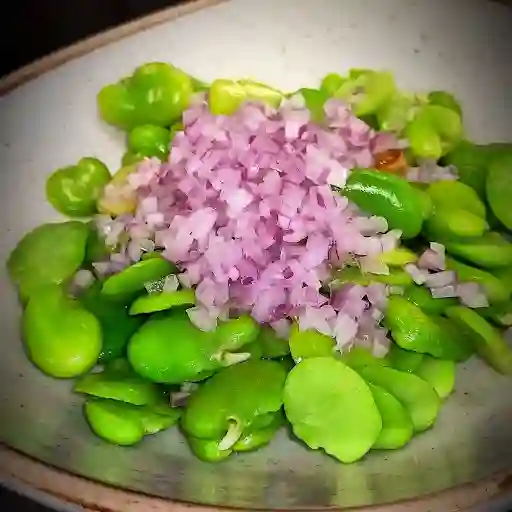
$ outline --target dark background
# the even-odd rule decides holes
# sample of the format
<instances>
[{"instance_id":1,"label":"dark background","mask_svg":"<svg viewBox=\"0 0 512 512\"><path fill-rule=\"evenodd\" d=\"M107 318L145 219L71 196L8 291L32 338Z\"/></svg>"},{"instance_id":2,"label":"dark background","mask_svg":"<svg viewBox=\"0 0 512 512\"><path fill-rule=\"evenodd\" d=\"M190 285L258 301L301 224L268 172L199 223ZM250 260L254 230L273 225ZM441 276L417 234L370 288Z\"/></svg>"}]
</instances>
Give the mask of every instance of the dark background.
<instances>
[{"instance_id":1,"label":"dark background","mask_svg":"<svg viewBox=\"0 0 512 512\"><path fill-rule=\"evenodd\" d=\"M4 75L46 54L98 32L155 11L184 2L183 0L15 0L8 3L8 9L2 11L2 32L1 39L5 38L2 53L0 74Z\"/></svg>"},{"instance_id":2,"label":"dark background","mask_svg":"<svg viewBox=\"0 0 512 512\"><path fill-rule=\"evenodd\" d=\"M16 0L9 3L9 10L4 10L2 16L3 27L1 39L5 38L0 63L0 74L4 75L51 52L99 32L158 10L187 1L185 0ZM7 512L23 511L28 512L52 512L47 508L41 506L0 487L0 510Z\"/></svg>"}]
</instances>

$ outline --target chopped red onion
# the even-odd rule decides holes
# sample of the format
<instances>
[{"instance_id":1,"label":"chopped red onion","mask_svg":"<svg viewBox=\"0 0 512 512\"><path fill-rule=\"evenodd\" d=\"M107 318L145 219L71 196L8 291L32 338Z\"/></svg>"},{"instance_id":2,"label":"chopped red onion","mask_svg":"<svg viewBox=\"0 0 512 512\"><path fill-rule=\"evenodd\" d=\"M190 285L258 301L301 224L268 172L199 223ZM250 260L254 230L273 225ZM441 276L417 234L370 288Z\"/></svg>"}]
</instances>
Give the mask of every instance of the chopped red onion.
<instances>
[{"instance_id":1,"label":"chopped red onion","mask_svg":"<svg viewBox=\"0 0 512 512\"><path fill-rule=\"evenodd\" d=\"M397 229L393 229L381 236L382 252L389 252L395 249L398 245L398 241L402 235L402 231Z\"/></svg>"},{"instance_id":2,"label":"chopped red onion","mask_svg":"<svg viewBox=\"0 0 512 512\"><path fill-rule=\"evenodd\" d=\"M435 252L444 258L445 256L445 246L442 244L435 242L430 242L430 248Z\"/></svg>"},{"instance_id":3,"label":"chopped red onion","mask_svg":"<svg viewBox=\"0 0 512 512\"><path fill-rule=\"evenodd\" d=\"M451 285L445 285L447 286L443 286L429 289L433 298L452 298L457 296L455 286Z\"/></svg>"},{"instance_id":4,"label":"chopped red onion","mask_svg":"<svg viewBox=\"0 0 512 512\"><path fill-rule=\"evenodd\" d=\"M187 314L189 317L191 322L195 325L200 329L204 331L210 331L215 330L217 325L217 321L216 317L211 314L208 310L202 307L195 307L187 309Z\"/></svg>"},{"instance_id":5,"label":"chopped red onion","mask_svg":"<svg viewBox=\"0 0 512 512\"><path fill-rule=\"evenodd\" d=\"M389 275L390 272L387 264L377 257L371 256L364 256L359 259L360 267L364 273L368 273L380 275Z\"/></svg>"},{"instance_id":6,"label":"chopped red onion","mask_svg":"<svg viewBox=\"0 0 512 512\"><path fill-rule=\"evenodd\" d=\"M349 316L345 314L339 314L336 320L333 331L334 336L336 340L336 348L342 353L344 348L352 341L356 335L358 330L358 323L354 319Z\"/></svg>"},{"instance_id":7,"label":"chopped red onion","mask_svg":"<svg viewBox=\"0 0 512 512\"><path fill-rule=\"evenodd\" d=\"M373 283L366 288L366 295L368 299L372 306L384 311L387 305L388 293L388 288L386 285L379 283Z\"/></svg>"},{"instance_id":8,"label":"chopped red onion","mask_svg":"<svg viewBox=\"0 0 512 512\"><path fill-rule=\"evenodd\" d=\"M270 323L270 325L274 330L279 338L287 340L289 337L291 326L291 322L288 320L283 318Z\"/></svg>"},{"instance_id":9,"label":"chopped red onion","mask_svg":"<svg viewBox=\"0 0 512 512\"><path fill-rule=\"evenodd\" d=\"M98 277L103 277L110 273L111 266L111 262L96 262L92 264L92 265Z\"/></svg>"},{"instance_id":10,"label":"chopped red onion","mask_svg":"<svg viewBox=\"0 0 512 512\"><path fill-rule=\"evenodd\" d=\"M424 284L429 274L421 270L415 265L411 263L412 264L409 264L405 265L404 269L413 279L415 283L419 285Z\"/></svg>"},{"instance_id":11,"label":"chopped red onion","mask_svg":"<svg viewBox=\"0 0 512 512\"><path fill-rule=\"evenodd\" d=\"M395 285L393 286L389 286L388 289L390 294L393 295L403 295L405 291L405 288L402 286Z\"/></svg>"},{"instance_id":12,"label":"chopped red onion","mask_svg":"<svg viewBox=\"0 0 512 512\"><path fill-rule=\"evenodd\" d=\"M91 286L94 282L95 278L94 274L90 271L85 269L81 269L76 272L71 281L70 290L73 295L77 294Z\"/></svg>"},{"instance_id":13,"label":"chopped red onion","mask_svg":"<svg viewBox=\"0 0 512 512\"><path fill-rule=\"evenodd\" d=\"M162 163L155 159L143 161L130 177L127 193L136 190L138 205L134 218L124 221L124 228L132 239L126 250L128 258L137 259L150 241L163 249L163 255L180 266L179 282L186 287L196 286L197 306L187 310L190 320L203 331L215 328L217 318L228 318L231 307L251 313L258 322L270 324L280 335L287 336L290 317L296 317L301 328L314 328L336 338L337 346L342 348L354 342L360 319L368 313L363 299L333 305L319 291L328 277L330 265L337 265L351 255L368 262L385 247L390 250L396 246L401 233L395 230L385 233L388 224L379 217L365 218L347 199L332 191L331 183L342 187L351 168L372 166L373 150L379 142L375 133L340 101L330 99L325 106L327 128L310 122L310 112L292 98L276 110L254 103L246 103L231 117L212 115L204 99L198 98L183 115L184 129L173 138L169 161ZM385 287L369 287L368 300L381 312L388 297ZM368 319L375 329L376 321L369 313Z\"/></svg>"},{"instance_id":14,"label":"chopped red onion","mask_svg":"<svg viewBox=\"0 0 512 512\"><path fill-rule=\"evenodd\" d=\"M420 173L420 168L418 167L409 167L407 171L405 176L409 182L421 182L421 178L422 176Z\"/></svg>"},{"instance_id":15,"label":"chopped red onion","mask_svg":"<svg viewBox=\"0 0 512 512\"><path fill-rule=\"evenodd\" d=\"M305 109L306 105L305 100L303 95L299 93L297 93L286 99L282 101L281 107L287 109L285 108L294 109Z\"/></svg>"},{"instance_id":16,"label":"chopped red onion","mask_svg":"<svg viewBox=\"0 0 512 512\"><path fill-rule=\"evenodd\" d=\"M388 229L388 224L386 219L382 217L377 216L365 217L361 216L355 218L353 224L362 234L367 236L374 235L380 233L385 233Z\"/></svg>"},{"instance_id":17,"label":"chopped red onion","mask_svg":"<svg viewBox=\"0 0 512 512\"><path fill-rule=\"evenodd\" d=\"M371 351L377 357L383 357L387 354L390 345L390 341L387 335L387 330L379 326L373 317L375 316L370 309L360 320L357 335L351 344L345 348L349 350L354 347L366 348Z\"/></svg>"},{"instance_id":18,"label":"chopped red onion","mask_svg":"<svg viewBox=\"0 0 512 512\"><path fill-rule=\"evenodd\" d=\"M431 248L424 250L419 259L417 264L420 269L437 271L438 270L445 270L446 266L444 253L442 254L438 251L436 251Z\"/></svg>"},{"instance_id":19,"label":"chopped red onion","mask_svg":"<svg viewBox=\"0 0 512 512\"><path fill-rule=\"evenodd\" d=\"M373 140L372 148L372 152L375 154L382 153L389 150L402 149L407 146L403 144L408 144L407 141L397 139L396 135L390 132L379 132Z\"/></svg>"},{"instance_id":20,"label":"chopped red onion","mask_svg":"<svg viewBox=\"0 0 512 512\"><path fill-rule=\"evenodd\" d=\"M424 183L430 183L438 181L450 180L454 180L458 179L458 174L457 169L453 166L447 166L445 167L439 166L435 160L426 159L419 162L420 166L409 168L406 174L406 178L410 181Z\"/></svg>"},{"instance_id":21,"label":"chopped red onion","mask_svg":"<svg viewBox=\"0 0 512 512\"><path fill-rule=\"evenodd\" d=\"M172 292L177 290L179 286L179 282L177 276L172 274L164 278L163 286L162 287L162 291L168 292Z\"/></svg>"},{"instance_id":22,"label":"chopped red onion","mask_svg":"<svg viewBox=\"0 0 512 512\"><path fill-rule=\"evenodd\" d=\"M141 246L140 241L136 239L132 239L128 244L127 249L127 255L130 260L134 262L136 262L140 260L142 250Z\"/></svg>"},{"instance_id":23,"label":"chopped red onion","mask_svg":"<svg viewBox=\"0 0 512 512\"><path fill-rule=\"evenodd\" d=\"M382 358L386 356L389 350L391 344L391 340L387 335L387 330L380 328L376 329L372 342L372 354L377 358Z\"/></svg>"},{"instance_id":24,"label":"chopped red onion","mask_svg":"<svg viewBox=\"0 0 512 512\"><path fill-rule=\"evenodd\" d=\"M372 308L371 313L372 318L374 319L376 323L380 323L380 322L384 317L384 313L380 310L377 308Z\"/></svg>"},{"instance_id":25,"label":"chopped red onion","mask_svg":"<svg viewBox=\"0 0 512 512\"><path fill-rule=\"evenodd\" d=\"M171 407L185 407L191 394L190 392L178 391L176 392L172 392L170 396L170 401Z\"/></svg>"},{"instance_id":26,"label":"chopped red onion","mask_svg":"<svg viewBox=\"0 0 512 512\"><path fill-rule=\"evenodd\" d=\"M430 274L426 277L425 282L426 285L431 288L443 287L455 283L456 279L456 275L454 271L449 270Z\"/></svg>"},{"instance_id":27,"label":"chopped red onion","mask_svg":"<svg viewBox=\"0 0 512 512\"><path fill-rule=\"evenodd\" d=\"M489 307L489 302L481 286L477 283L464 282L466 283L459 283L456 287L456 291L455 296L458 296L463 304L471 308Z\"/></svg>"}]
</instances>

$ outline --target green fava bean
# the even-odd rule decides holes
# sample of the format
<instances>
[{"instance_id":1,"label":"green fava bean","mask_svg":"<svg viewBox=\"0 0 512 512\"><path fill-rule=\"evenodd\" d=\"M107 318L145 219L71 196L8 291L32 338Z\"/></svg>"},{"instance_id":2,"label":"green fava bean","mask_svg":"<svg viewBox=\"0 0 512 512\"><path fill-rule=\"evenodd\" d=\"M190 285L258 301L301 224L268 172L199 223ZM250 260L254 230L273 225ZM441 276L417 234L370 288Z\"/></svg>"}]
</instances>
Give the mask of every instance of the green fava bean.
<instances>
[{"instance_id":1,"label":"green fava bean","mask_svg":"<svg viewBox=\"0 0 512 512\"><path fill-rule=\"evenodd\" d=\"M410 416L404 406L390 393L383 388L370 383L370 389L382 419L382 429L378 437L372 447L372 449L397 449L406 445L413 436L414 432L414 426Z\"/></svg>"},{"instance_id":2,"label":"green fava bean","mask_svg":"<svg viewBox=\"0 0 512 512\"><path fill-rule=\"evenodd\" d=\"M362 286L369 286L371 283L374 276L364 273L357 267L346 266L342 268L335 271L333 275L334 279L330 286L349 283L358 284Z\"/></svg>"},{"instance_id":3,"label":"green fava bean","mask_svg":"<svg viewBox=\"0 0 512 512\"><path fill-rule=\"evenodd\" d=\"M493 270L493 275L502 282L502 283L507 289L510 295L512 292L512 266L507 266L509 267L497 268Z\"/></svg>"},{"instance_id":4,"label":"green fava bean","mask_svg":"<svg viewBox=\"0 0 512 512\"><path fill-rule=\"evenodd\" d=\"M191 450L197 458L205 462L220 462L228 458L234 450L230 449L223 450L219 448L219 440L202 439L190 436L187 436L187 441Z\"/></svg>"},{"instance_id":5,"label":"green fava bean","mask_svg":"<svg viewBox=\"0 0 512 512\"><path fill-rule=\"evenodd\" d=\"M391 267L403 267L408 264L416 262L418 258L416 254L412 251L406 248L402 247L398 247L396 248L382 253L379 257L380 261Z\"/></svg>"},{"instance_id":6,"label":"green fava bean","mask_svg":"<svg viewBox=\"0 0 512 512\"><path fill-rule=\"evenodd\" d=\"M142 125L134 128L128 135L128 150L134 155L142 155L145 157L156 157L163 161L167 159L169 150L169 145L170 133L168 129L155 125ZM124 166L134 162L123 162Z\"/></svg>"},{"instance_id":7,"label":"green fava bean","mask_svg":"<svg viewBox=\"0 0 512 512\"><path fill-rule=\"evenodd\" d=\"M512 148L494 159L489 166L487 174L486 187L486 196L489 204L493 212L498 219L507 229L512 230L512 213L510 207L510 199L512 192L511 178L512 174Z\"/></svg>"},{"instance_id":8,"label":"green fava bean","mask_svg":"<svg viewBox=\"0 0 512 512\"><path fill-rule=\"evenodd\" d=\"M125 415L126 411L122 403L120 404L113 401L90 399L85 402L84 407L84 415L91 429L97 436L110 443L121 446L128 446L136 444L142 440L145 434L144 429L141 423L130 416L131 410Z\"/></svg>"},{"instance_id":9,"label":"green fava bean","mask_svg":"<svg viewBox=\"0 0 512 512\"><path fill-rule=\"evenodd\" d=\"M482 145L477 145L467 140L463 140L458 143L442 160L443 165L452 165L456 167L459 177L459 181L466 184L475 190L482 199L486 198L486 181L489 167L494 160L498 159L507 154L512 150L512 145L505 143L494 143Z\"/></svg>"},{"instance_id":10,"label":"green fava bean","mask_svg":"<svg viewBox=\"0 0 512 512\"><path fill-rule=\"evenodd\" d=\"M160 405L138 406L113 400L90 398L84 404L84 414L91 429L97 436L110 443L122 446L131 446L141 441L145 435L150 435L171 427L177 423L181 413L179 409L172 408L164 404Z\"/></svg>"},{"instance_id":11,"label":"green fava bean","mask_svg":"<svg viewBox=\"0 0 512 512\"><path fill-rule=\"evenodd\" d=\"M380 130L398 133L402 131L418 106L418 100L413 95L399 94L395 94L392 98L378 109L377 114L378 125Z\"/></svg>"},{"instance_id":12,"label":"green fava bean","mask_svg":"<svg viewBox=\"0 0 512 512\"><path fill-rule=\"evenodd\" d=\"M186 381L194 381L203 372L218 369L221 365L219 361L214 358L219 349L215 342L213 333L201 331L192 324L184 311L175 310L163 315L156 315L149 319L132 337L128 346L128 358L135 371L141 376L154 382L170 384L179 384Z\"/></svg>"},{"instance_id":13,"label":"green fava bean","mask_svg":"<svg viewBox=\"0 0 512 512\"><path fill-rule=\"evenodd\" d=\"M369 365L373 365L375 364L383 366L390 366L390 362L389 357L377 358L373 355L371 351L365 348L355 346L348 351L344 351L341 358L348 366L355 369Z\"/></svg>"},{"instance_id":14,"label":"green fava bean","mask_svg":"<svg viewBox=\"0 0 512 512\"><path fill-rule=\"evenodd\" d=\"M392 367L398 370L406 372L414 372L424 359L425 354L402 349L398 344L392 342L387 357Z\"/></svg>"},{"instance_id":15,"label":"green fava bean","mask_svg":"<svg viewBox=\"0 0 512 512\"><path fill-rule=\"evenodd\" d=\"M372 274L372 279L374 282L378 282L392 286L397 286L402 287L411 285L413 282L411 275L403 269L391 268L388 274L376 274L374 279Z\"/></svg>"},{"instance_id":16,"label":"green fava bean","mask_svg":"<svg viewBox=\"0 0 512 512\"><path fill-rule=\"evenodd\" d=\"M286 372L288 373L295 365L295 363L291 355L287 355L277 359L275 359L275 361L282 365Z\"/></svg>"},{"instance_id":17,"label":"green fava bean","mask_svg":"<svg viewBox=\"0 0 512 512\"><path fill-rule=\"evenodd\" d=\"M469 186L482 198L485 197L485 186L488 162L489 158L485 146L481 145L476 145L468 141L460 141L443 159L443 165L454 165L458 172L460 182Z\"/></svg>"},{"instance_id":18,"label":"green fava bean","mask_svg":"<svg viewBox=\"0 0 512 512\"><path fill-rule=\"evenodd\" d=\"M457 144L462 134L462 125L460 116L452 110L438 105L427 105L420 108L413 119L406 127L404 131L404 135L409 141L412 152L416 157L429 158L437 160Z\"/></svg>"},{"instance_id":19,"label":"green fava bean","mask_svg":"<svg viewBox=\"0 0 512 512\"><path fill-rule=\"evenodd\" d=\"M362 377L370 383L381 387L398 399L408 413L413 423L415 432L421 432L431 427L434 423L439 412L441 403L439 397L433 387L428 383L414 374L390 368L375 366L367 366L358 370Z\"/></svg>"},{"instance_id":20,"label":"green fava bean","mask_svg":"<svg viewBox=\"0 0 512 512\"><path fill-rule=\"evenodd\" d=\"M98 361L103 363L125 355L127 345L130 338L137 330L141 326L145 319L141 317L135 318L129 315L127 307L124 303L112 300L101 293L101 282L97 281L82 293L78 299L82 306L91 313L94 314L101 324L102 332L102 346Z\"/></svg>"},{"instance_id":21,"label":"green fava bean","mask_svg":"<svg viewBox=\"0 0 512 512\"><path fill-rule=\"evenodd\" d=\"M508 327L512 326L512 301L508 301L504 303L500 303L484 308L479 308L478 311L480 315L481 315L496 325L503 327Z\"/></svg>"},{"instance_id":22,"label":"green fava bean","mask_svg":"<svg viewBox=\"0 0 512 512\"><path fill-rule=\"evenodd\" d=\"M184 128L184 126L182 122L176 122L170 127L169 134L169 141L171 144L173 140L177 133L182 132Z\"/></svg>"},{"instance_id":23,"label":"green fava bean","mask_svg":"<svg viewBox=\"0 0 512 512\"><path fill-rule=\"evenodd\" d=\"M237 349L254 342L258 337L260 329L259 325L250 315L242 315L237 318L231 319L220 323L214 333L218 344L226 349Z\"/></svg>"},{"instance_id":24,"label":"green fava bean","mask_svg":"<svg viewBox=\"0 0 512 512\"><path fill-rule=\"evenodd\" d=\"M71 217L83 217L93 215L96 211L96 204L104 188L111 179L111 175L106 165L96 158L86 157L79 160L77 164L56 170L46 181L46 195L48 200L58 212Z\"/></svg>"},{"instance_id":25,"label":"green fava bean","mask_svg":"<svg viewBox=\"0 0 512 512\"><path fill-rule=\"evenodd\" d=\"M131 151L126 151L122 157L121 162L121 166L124 167L131 166L140 162L146 158L146 156L140 153L135 153Z\"/></svg>"},{"instance_id":26,"label":"green fava bean","mask_svg":"<svg viewBox=\"0 0 512 512\"><path fill-rule=\"evenodd\" d=\"M188 107L193 90L192 80L186 73L166 63L156 62L151 62L138 67L131 76L116 83L105 86L99 93L97 99L100 115L104 121L125 130L129 130L140 125L149 124L167 127L180 118L184 110Z\"/></svg>"},{"instance_id":27,"label":"green fava bean","mask_svg":"<svg viewBox=\"0 0 512 512\"><path fill-rule=\"evenodd\" d=\"M512 351L503 338L499 331L490 324L477 313L469 308L461 306L456 306L447 310L446 315L458 324L462 328L468 330L472 333L474 346L480 357L488 363L492 368L501 373L507 375L512 375Z\"/></svg>"},{"instance_id":28,"label":"green fava bean","mask_svg":"<svg viewBox=\"0 0 512 512\"><path fill-rule=\"evenodd\" d=\"M90 370L96 363L101 350L102 340L101 326L96 317L81 307L78 301L67 296L61 286L55 285L48 285L41 288L32 295L23 314L22 321L22 328L25 345L29 358L41 371L53 377L60 378L73 378Z\"/></svg>"},{"instance_id":29,"label":"green fava bean","mask_svg":"<svg viewBox=\"0 0 512 512\"><path fill-rule=\"evenodd\" d=\"M248 429L249 431L244 434L233 446L233 451L238 452L247 452L254 451L268 444L273 438L284 423L284 419L282 413L279 412L274 415L271 423L267 426L257 429Z\"/></svg>"},{"instance_id":30,"label":"green fava bean","mask_svg":"<svg viewBox=\"0 0 512 512\"><path fill-rule=\"evenodd\" d=\"M343 84L347 79L336 73L330 73L323 78L321 83L320 90L326 93L329 97L334 95L334 94Z\"/></svg>"},{"instance_id":31,"label":"green fava bean","mask_svg":"<svg viewBox=\"0 0 512 512\"><path fill-rule=\"evenodd\" d=\"M446 180L435 182L429 185L427 191L434 204L443 206L447 208L452 208L455 203L458 209L462 209L482 218L485 219L486 215L486 209L484 204L474 190L467 185L459 181Z\"/></svg>"},{"instance_id":32,"label":"green fava bean","mask_svg":"<svg viewBox=\"0 0 512 512\"><path fill-rule=\"evenodd\" d=\"M429 92L427 99L430 105L436 105L447 108L454 111L462 119L463 115L461 106L457 99L451 94L447 92L439 90Z\"/></svg>"},{"instance_id":33,"label":"green fava bean","mask_svg":"<svg viewBox=\"0 0 512 512\"><path fill-rule=\"evenodd\" d=\"M392 336L397 345L403 349L432 355L436 357L457 361L466 360L472 353L472 347L468 340L448 323L440 318L436 320L426 315L421 309L402 297L392 295L389 299L384 319L385 324L389 327Z\"/></svg>"},{"instance_id":34,"label":"green fava bean","mask_svg":"<svg viewBox=\"0 0 512 512\"><path fill-rule=\"evenodd\" d=\"M63 283L70 279L79 268L84 260L86 247L89 231L86 224L76 221L67 221L69 222L43 224L26 234L11 253L7 261L7 269L12 281L18 287L21 299L25 302L40 286Z\"/></svg>"},{"instance_id":35,"label":"green fava bean","mask_svg":"<svg viewBox=\"0 0 512 512\"><path fill-rule=\"evenodd\" d=\"M122 368L111 366L107 366L104 371L97 373L90 373L79 378L74 385L74 391L78 393L95 396L95 397L120 401L139 406L162 403L163 399L163 392L159 387L153 383L142 378L133 371L126 361L126 367Z\"/></svg>"},{"instance_id":36,"label":"green fava bean","mask_svg":"<svg viewBox=\"0 0 512 512\"><path fill-rule=\"evenodd\" d=\"M277 362L266 360L255 360L241 363L222 370L205 382L190 397L184 412L181 425L187 435L201 439L220 440L218 447L221 451L231 449L253 425L268 426L267 420L263 423L257 420L271 418L268 413L276 413L282 406L282 396L286 375L285 369Z\"/></svg>"},{"instance_id":37,"label":"green fava bean","mask_svg":"<svg viewBox=\"0 0 512 512\"><path fill-rule=\"evenodd\" d=\"M103 283L101 292L105 295L112 296L134 293L143 290L148 283L158 281L167 276L176 273L177 269L171 262L161 257L156 257L139 261L124 269L118 273L108 277Z\"/></svg>"},{"instance_id":38,"label":"green fava bean","mask_svg":"<svg viewBox=\"0 0 512 512\"><path fill-rule=\"evenodd\" d=\"M114 248L110 248L106 246L105 239L99 232L94 221L88 222L89 232L87 239L84 262L89 265L96 262L106 259Z\"/></svg>"},{"instance_id":39,"label":"green fava bean","mask_svg":"<svg viewBox=\"0 0 512 512\"><path fill-rule=\"evenodd\" d=\"M356 267L345 267L334 272L334 283L351 283L358 284L362 286L368 286L376 282L386 284L392 286L408 286L413 282L412 278L407 272L400 268L390 268L388 274L377 274L365 273ZM381 261L386 258L380 257Z\"/></svg>"},{"instance_id":40,"label":"green fava bean","mask_svg":"<svg viewBox=\"0 0 512 512\"><path fill-rule=\"evenodd\" d=\"M458 279L462 282L473 282L482 286L490 303L506 302L510 297L511 293L509 288L505 282L500 281L500 279L485 271L460 262L452 258L448 257L446 260L447 267L457 273Z\"/></svg>"},{"instance_id":41,"label":"green fava bean","mask_svg":"<svg viewBox=\"0 0 512 512\"><path fill-rule=\"evenodd\" d=\"M359 77L373 73L375 73L376 72L369 68L350 68L348 74L348 79L353 80L358 79Z\"/></svg>"},{"instance_id":42,"label":"green fava bean","mask_svg":"<svg viewBox=\"0 0 512 512\"><path fill-rule=\"evenodd\" d=\"M232 353L231 358L235 358L235 362L237 357L242 360L252 359L250 360L259 359L263 359L263 353L262 348L259 342L257 341L250 343L245 345L236 351ZM228 363L230 358L228 357Z\"/></svg>"},{"instance_id":43,"label":"green fava bean","mask_svg":"<svg viewBox=\"0 0 512 512\"><path fill-rule=\"evenodd\" d=\"M512 264L512 244L509 242L497 232L487 232L479 238L455 239L443 241L444 246L448 252L455 256L463 258L463 259L481 267L490 268L505 267Z\"/></svg>"},{"instance_id":44,"label":"green fava bean","mask_svg":"<svg viewBox=\"0 0 512 512\"><path fill-rule=\"evenodd\" d=\"M489 226L485 219L466 210L460 208L441 205L435 205L432 214L427 220L425 224L425 230L430 240L442 240L449 239L453 237L479 237L483 235L485 231L489 229Z\"/></svg>"},{"instance_id":45,"label":"green fava bean","mask_svg":"<svg viewBox=\"0 0 512 512\"><path fill-rule=\"evenodd\" d=\"M289 342L290 351L293 359L297 363L307 358L327 356L333 356L335 348L335 340L331 337L321 333L317 330L309 329L301 331L296 324L294 325L291 330Z\"/></svg>"},{"instance_id":46,"label":"green fava bean","mask_svg":"<svg viewBox=\"0 0 512 512\"><path fill-rule=\"evenodd\" d=\"M141 260L145 261L146 260L154 258L162 258L162 255L160 251L153 251L149 252L144 252L141 257ZM161 284L162 284L162 291L163 289L163 285L165 281L164 279Z\"/></svg>"},{"instance_id":47,"label":"green fava bean","mask_svg":"<svg viewBox=\"0 0 512 512\"><path fill-rule=\"evenodd\" d=\"M285 356L290 353L290 348L288 340L279 337L274 329L269 326L263 326L260 330L257 340L257 342L260 346L262 350L262 357L267 358L277 358Z\"/></svg>"},{"instance_id":48,"label":"green fava bean","mask_svg":"<svg viewBox=\"0 0 512 512\"><path fill-rule=\"evenodd\" d=\"M441 399L444 400L453 392L455 385L456 364L452 361L444 360L429 356L425 356L420 365L415 369L414 373L421 378L432 385Z\"/></svg>"},{"instance_id":49,"label":"green fava bean","mask_svg":"<svg viewBox=\"0 0 512 512\"><path fill-rule=\"evenodd\" d=\"M327 93L321 90L307 88L303 88L298 91L303 96L306 106L311 114L311 119L317 123L321 123L325 119L324 106L325 102L327 101L329 97Z\"/></svg>"},{"instance_id":50,"label":"green fava bean","mask_svg":"<svg viewBox=\"0 0 512 512\"><path fill-rule=\"evenodd\" d=\"M342 99L348 102L351 106L356 116L366 116L374 113L392 97L396 90L394 79L392 74L388 72L379 72L368 70L358 70L357 73L352 73L350 77L334 92L334 97Z\"/></svg>"},{"instance_id":51,"label":"green fava bean","mask_svg":"<svg viewBox=\"0 0 512 512\"><path fill-rule=\"evenodd\" d=\"M472 338L471 333L469 329L465 329L452 320L442 316L437 316L435 321L440 330L441 338L440 342L443 349L439 353L439 359L447 360L457 362L464 362L474 355L476 351Z\"/></svg>"},{"instance_id":52,"label":"green fava bean","mask_svg":"<svg viewBox=\"0 0 512 512\"><path fill-rule=\"evenodd\" d=\"M250 101L257 101L265 103L277 109L285 95L282 92L267 85L250 80L242 79L238 83L244 88L246 99Z\"/></svg>"},{"instance_id":53,"label":"green fava bean","mask_svg":"<svg viewBox=\"0 0 512 512\"><path fill-rule=\"evenodd\" d=\"M209 93L209 103L210 111L215 115L231 115L237 110L246 99L246 91L243 86L234 80L222 79L216 79L211 85Z\"/></svg>"},{"instance_id":54,"label":"green fava bean","mask_svg":"<svg viewBox=\"0 0 512 512\"><path fill-rule=\"evenodd\" d=\"M443 152L441 140L434 127L427 123L422 122L420 119L414 119L405 127L404 134L410 145L410 149L415 158L425 158L436 160L440 158Z\"/></svg>"},{"instance_id":55,"label":"green fava bean","mask_svg":"<svg viewBox=\"0 0 512 512\"><path fill-rule=\"evenodd\" d=\"M385 173L373 170L355 169L350 173L342 193L363 210L369 213L386 218L390 228L401 229L403 238L413 238L420 233L424 219L429 215L431 206L428 197L425 193L415 188L405 180L390 173Z\"/></svg>"},{"instance_id":56,"label":"green fava bean","mask_svg":"<svg viewBox=\"0 0 512 512\"><path fill-rule=\"evenodd\" d=\"M190 306L195 304L195 292L191 289L184 289L170 292L164 291L150 294L138 297L132 304L129 311L129 315L135 315L146 314L171 309L175 307Z\"/></svg>"},{"instance_id":57,"label":"green fava bean","mask_svg":"<svg viewBox=\"0 0 512 512\"><path fill-rule=\"evenodd\" d=\"M372 448L381 431L383 422L368 385L357 373L341 361L330 357L317 357L304 360L294 367L288 375L284 389L283 398L286 416L293 427L293 432L312 449L322 449L342 462L349 463L359 460Z\"/></svg>"},{"instance_id":58,"label":"green fava bean","mask_svg":"<svg viewBox=\"0 0 512 512\"><path fill-rule=\"evenodd\" d=\"M200 92L207 91L209 88L209 84L193 76L191 76L192 86L193 84L193 90L196 92Z\"/></svg>"},{"instance_id":59,"label":"green fava bean","mask_svg":"<svg viewBox=\"0 0 512 512\"><path fill-rule=\"evenodd\" d=\"M411 285L404 290L403 297L423 310L423 312L429 315L441 315L448 307L458 305L458 300L454 298L434 298L428 289L425 286Z\"/></svg>"}]
</instances>

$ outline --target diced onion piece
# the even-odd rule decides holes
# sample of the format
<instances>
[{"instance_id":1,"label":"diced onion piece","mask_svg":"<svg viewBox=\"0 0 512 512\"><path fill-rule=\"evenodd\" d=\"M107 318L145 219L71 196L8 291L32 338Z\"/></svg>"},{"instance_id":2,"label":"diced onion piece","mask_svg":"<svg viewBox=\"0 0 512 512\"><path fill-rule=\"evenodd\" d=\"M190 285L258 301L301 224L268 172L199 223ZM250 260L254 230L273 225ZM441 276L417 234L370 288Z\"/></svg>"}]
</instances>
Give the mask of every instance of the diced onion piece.
<instances>
[{"instance_id":1,"label":"diced onion piece","mask_svg":"<svg viewBox=\"0 0 512 512\"><path fill-rule=\"evenodd\" d=\"M413 279L415 283L419 285L424 284L428 276L429 275L425 272L419 269L416 265L412 264L408 264L406 265L405 265L404 269Z\"/></svg>"}]
</instances>

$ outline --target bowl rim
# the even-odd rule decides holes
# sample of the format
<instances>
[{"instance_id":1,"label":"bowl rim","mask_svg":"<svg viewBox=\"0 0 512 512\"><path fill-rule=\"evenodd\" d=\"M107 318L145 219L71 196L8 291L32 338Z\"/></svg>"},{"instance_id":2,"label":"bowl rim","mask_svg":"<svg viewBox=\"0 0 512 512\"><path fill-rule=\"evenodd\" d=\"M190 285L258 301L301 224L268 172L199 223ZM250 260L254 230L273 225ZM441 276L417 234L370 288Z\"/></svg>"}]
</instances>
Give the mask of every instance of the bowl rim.
<instances>
[{"instance_id":1,"label":"bowl rim","mask_svg":"<svg viewBox=\"0 0 512 512\"><path fill-rule=\"evenodd\" d=\"M37 78L42 75L59 67L68 62L79 58L105 46L151 28L213 6L226 2L228 0L184 0L179 5L158 10L150 14L136 18L130 21L99 32L91 36L81 39L70 45L56 50L17 69L5 76L0 78L0 97L5 95L22 85Z\"/></svg>"},{"instance_id":2,"label":"bowl rim","mask_svg":"<svg viewBox=\"0 0 512 512\"><path fill-rule=\"evenodd\" d=\"M85 478L51 466L19 452L0 442L0 482L14 490L33 489L67 504L81 507L86 512L143 512L149 510L156 512L225 512L238 509L171 501L111 486ZM93 35L38 59L0 78L0 97L4 96L21 86L69 62L127 37L190 14L225 2L228 0L189 0L172 7L165 8ZM500 500L512 495L512 471L503 471L475 482L464 483L437 493L424 495L417 498L383 504L342 509L372 512L418 512L428 510L466 510L493 500ZM303 512L341 509L329 507L310 509L286 509Z\"/></svg>"},{"instance_id":3,"label":"bowl rim","mask_svg":"<svg viewBox=\"0 0 512 512\"><path fill-rule=\"evenodd\" d=\"M144 512L150 510L154 512L228 512L242 509L195 504L168 500L113 487L57 469L14 450L0 443L0 463L1 481L7 487L30 496L30 490L46 495L69 506L79 506L86 512ZM468 511L486 503L502 501L512 496L512 475L507 470L474 483L467 483L436 493L412 499L372 506L343 508L347 511L386 512L423 512L427 510L451 510ZM310 508L285 509L297 512L305 512L334 511L343 509L330 507Z\"/></svg>"}]
</instances>

